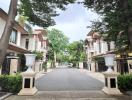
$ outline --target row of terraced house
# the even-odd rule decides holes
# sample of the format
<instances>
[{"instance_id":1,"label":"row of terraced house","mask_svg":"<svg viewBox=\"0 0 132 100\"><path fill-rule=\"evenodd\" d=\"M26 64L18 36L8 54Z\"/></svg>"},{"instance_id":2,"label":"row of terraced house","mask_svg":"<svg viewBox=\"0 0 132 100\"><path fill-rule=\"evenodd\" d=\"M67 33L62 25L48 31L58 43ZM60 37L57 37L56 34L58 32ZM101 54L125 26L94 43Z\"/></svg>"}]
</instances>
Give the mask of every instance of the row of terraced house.
<instances>
[{"instance_id":1,"label":"row of terraced house","mask_svg":"<svg viewBox=\"0 0 132 100\"><path fill-rule=\"evenodd\" d=\"M120 53L116 52L115 45L114 41L109 42L109 43L103 40L103 39L98 32L91 31L87 34L87 38L85 40L85 48L87 56L87 68L89 71L96 72L101 72L106 71L107 67L106 65L105 67L105 63L104 58L102 55L112 53L116 54L115 55L115 63L114 65L116 66L113 66L113 70L120 73L131 73L132 71L132 52Z\"/></svg>"},{"instance_id":2,"label":"row of terraced house","mask_svg":"<svg viewBox=\"0 0 132 100\"><path fill-rule=\"evenodd\" d=\"M17 72L24 71L26 67L25 66L25 61L24 54L27 53L31 53L33 51L38 51L43 53L43 58L40 60L35 62L33 70L37 72L42 70L42 64L45 60L46 62L46 55L48 47L48 43L47 34L46 30L42 29L36 29L32 31L32 33L31 34L31 29L30 25L29 25L25 23L24 27L20 25L16 20L11 34L10 39L8 46L7 53L4 60L3 64L0 71L1 74L12 74ZM0 37L2 36L3 32L6 23L7 17L8 19L8 14L4 11L1 8L0 10Z\"/></svg>"}]
</instances>

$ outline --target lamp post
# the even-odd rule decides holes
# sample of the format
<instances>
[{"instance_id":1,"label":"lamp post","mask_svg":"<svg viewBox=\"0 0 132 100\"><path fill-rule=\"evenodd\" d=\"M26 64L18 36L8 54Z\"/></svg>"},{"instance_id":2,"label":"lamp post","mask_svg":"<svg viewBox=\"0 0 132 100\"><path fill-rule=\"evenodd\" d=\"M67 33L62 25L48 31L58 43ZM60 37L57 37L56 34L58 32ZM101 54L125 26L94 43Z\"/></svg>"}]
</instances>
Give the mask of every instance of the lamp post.
<instances>
[{"instance_id":1,"label":"lamp post","mask_svg":"<svg viewBox=\"0 0 132 100\"><path fill-rule=\"evenodd\" d=\"M32 69L33 64L34 66L35 60L36 55L34 54L25 54L26 60L26 64L28 67L28 69L24 72L21 73L23 80L22 84L22 88L18 94L19 95L34 95L37 91L36 87L34 86L35 80L35 76L36 74Z\"/></svg>"},{"instance_id":2,"label":"lamp post","mask_svg":"<svg viewBox=\"0 0 132 100\"><path fill-rule=\"evenodd\" d=\"M112 67L114 67L114 61L115 55L113 54L107 54L103 56L105 60L105 64L108 68L106 72L103 73L105 78L105 85L103 89L102 89L105 93L114 95L119 94L121 94L120 90L118 89L117 80L117 76L120 74L118 73L114 71L113 71Z\"/></svg>"}]
</instances>

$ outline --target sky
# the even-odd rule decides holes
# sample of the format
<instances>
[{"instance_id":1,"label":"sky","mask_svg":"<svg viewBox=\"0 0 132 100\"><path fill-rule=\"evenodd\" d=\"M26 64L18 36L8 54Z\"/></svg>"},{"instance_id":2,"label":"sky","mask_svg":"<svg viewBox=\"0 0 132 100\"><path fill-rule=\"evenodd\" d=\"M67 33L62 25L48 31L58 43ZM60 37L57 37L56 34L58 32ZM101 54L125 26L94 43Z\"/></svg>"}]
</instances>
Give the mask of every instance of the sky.
<instances>
[{"instance_id":1,"label":"sky","mask_svg":"<svg viewBox=\"0 0 132 100\"><path fill-rule=\"evenodd\" d=\"M99 17L96 13L92 11L87 9L88 8L83 8L85 7L81 4L74 3L76 4L69 4L66 8L68 9L65 11L59 11L60 15L54 18L54 19L56 23L56 25L48 28L48 29L55 28L59 30L63 31L64 34L68 37L70 42L77 41L81 39L83 40L85 39L87 34L87 33L91 30L86 27L91 25L91 21L98 19ZM7 12L9 8L9 1L11 0L0 0L0 8L1 8ZM37 28L39 27L35 27L33 28Z\"/></svg>"}]
</instances>

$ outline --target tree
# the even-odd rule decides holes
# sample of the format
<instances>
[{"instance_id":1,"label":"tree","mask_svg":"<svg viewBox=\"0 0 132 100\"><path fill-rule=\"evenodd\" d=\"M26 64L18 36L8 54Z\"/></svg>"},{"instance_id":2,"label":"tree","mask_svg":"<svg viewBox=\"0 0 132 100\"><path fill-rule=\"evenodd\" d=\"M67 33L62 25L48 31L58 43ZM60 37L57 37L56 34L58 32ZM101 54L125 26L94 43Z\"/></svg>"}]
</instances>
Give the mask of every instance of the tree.
<instances>
[{"instance_id":1,"label":"tree","mask_svg":"<svg viewBox=\"0 0 132 100\"><path fill-rule=\"evenodd\" d=\"M54 25L55 23L52 17L58 16L59 15L56 10L58 9L56 8L62 9L60 10L64 10L66 9L66 5L68 5L70 3L74 3L75 0L20 0L21 2L19 8L19 12L20 14L28 17L28 21L32 23L33 24L44 27L47 27L51 25Z\"/></svg>"},{"instance_id":2,"label":"tree","mask_svg":"<svg viewBox=\"0 0 132 100\"><path fill-rule=\"evenodd\" d=\"M91 27L97 31L98 31L102 34L107 34L107 40L114 40L119 49L123 46L128 48L132 47L132 0L86 0L82 3L88 8L94 9L98 14L102 16L102 21L95 21Z\"/></svg>"},{"instance_id":3,"label":"tree","mask_svg":"<svg viewBox=\"0 0 132 100\"><path fill-rule=\"evenodd\" d=\"M51 45L51 47L54 53L54 61L56 64L56 58L58 57L56 57L58 53L64 52L68 43L69 43L69 39L65 36L63 32L56 29L52 29L51 32L49 29L48 34L48 38Z\"/></svg>"},{"instance_id":4,"label":"tree","mask_svg":"<svg viewBox=\"0 0 132 100\"><path fill-rule=\"evenodd\" d=\"M33 24L36 25L42 26L43 27L47 27L51 25L54 25L55 23L53 19L50 17L56 16L58 15L56 9L58 8L63 10L67 9L65 7L65 5L69 5L67 4L72 3L75 1L73 0L20 0L20 5L18 5L19 10L18 10L20 15L22 15L28 17L28 21ZM4 59L6 52L6 50L8 46L9 40L14 24L15 20L15 16L17 15L17 0L11 0L9 9L8 16L6 23L6 25L4 29L4 31L0 40L0 56L1 54L0 61L0 65L1 65Z\"/></svg>"},{"instance_id":5,"label":"tree","mask_svg":"<svg viewBox=\"0 0 132 100\"><path fill-rule=\"evenodd\" d=\"M86 52L85 54L83 46L84 42L81 40L79 41L74 41L74 42L69 44L67 48L67 50L69 54L69 62L73 63L74 65L74 67L76 63L81 61L85 61L86 59Z\"/></svg>"},{"instance_id":6,"label":"tree","mask_svg":"<svg viewBox=\"0 0 132 100\"><path fill-rule=\"evenodd\" d=\"M13 26L15 22L15 17L17 13L17 0L11 0L10 6L9 9L8 16L4 30L4 31L0 40L0 56L1 54L0 61L0 65L1 65L4 59L6 52L6 50L8 46L9 40L12 30Z\"/></svg>"}]
</instances>

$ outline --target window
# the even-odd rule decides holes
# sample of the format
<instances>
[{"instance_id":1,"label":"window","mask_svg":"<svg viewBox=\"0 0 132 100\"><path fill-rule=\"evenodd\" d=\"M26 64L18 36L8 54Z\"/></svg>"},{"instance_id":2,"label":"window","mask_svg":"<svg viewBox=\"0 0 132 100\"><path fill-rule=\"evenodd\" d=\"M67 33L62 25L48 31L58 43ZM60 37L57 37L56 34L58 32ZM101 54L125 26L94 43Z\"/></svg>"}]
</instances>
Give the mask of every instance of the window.
<instances>
[{"instance_id":1,"label":"window","mask_svg":"<svg viewBox=\"0 0 132 100\"><path fill-rule=\"evenodd\" d=\"M10 42L16 44L17 40L17 30L13 29L10 37Z\"/></svg>"},{"instance_id":2,"label":"window","mask_svg":"<svg viewBox=\"0 0 132 100\"><path fill-rule=\"evenodd\" d=\"M28 49L29 43L29 39L26 39L25 48Z\"/></svg>"}]
</instances>

